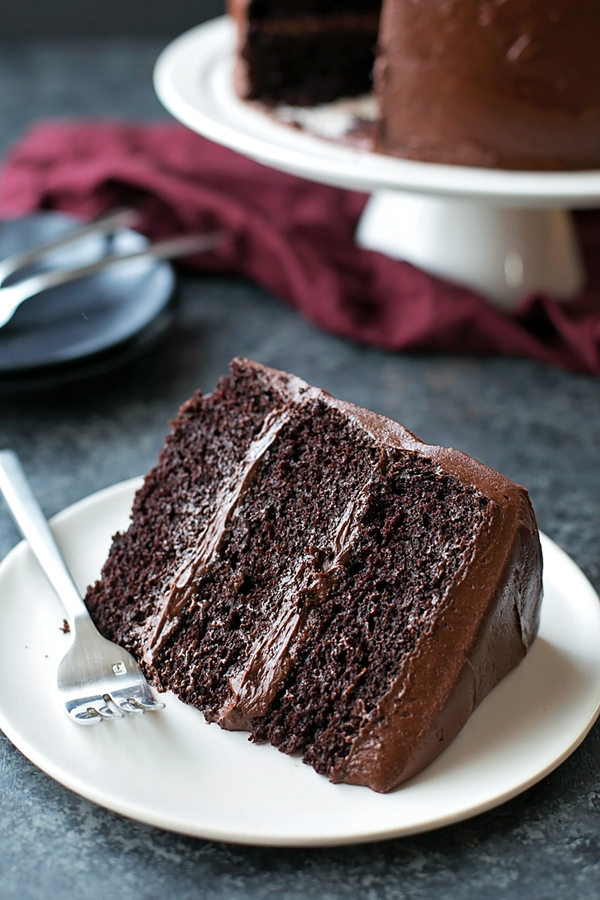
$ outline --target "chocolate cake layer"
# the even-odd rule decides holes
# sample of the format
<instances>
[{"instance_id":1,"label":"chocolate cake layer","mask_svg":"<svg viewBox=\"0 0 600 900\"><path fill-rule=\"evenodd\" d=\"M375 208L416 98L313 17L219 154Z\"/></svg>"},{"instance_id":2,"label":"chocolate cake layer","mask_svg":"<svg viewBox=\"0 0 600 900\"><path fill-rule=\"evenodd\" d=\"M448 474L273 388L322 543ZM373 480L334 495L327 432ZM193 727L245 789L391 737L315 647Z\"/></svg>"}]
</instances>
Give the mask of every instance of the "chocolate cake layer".
<instances>
[{"instance_id":1,"label":"chocolate cake layer","mask_svg":"<svg viewBox=\"0 0 600 900\"><path fill-rule=\"evenodd\" d=\"M541 557L534 516L525 490L456 451L424 445L398 424L334 398L290 375L238 359L211 396L196 396L183 407L155 467L136 496L129 532L117 536L99 582L88 591L86 601L101 632L131 649L155 684L171 690L225 728L249 730L254 741L267 740L287 753L302 752L304 760L332 780L367 785L378 791L389 790L422 768L451 741L477 703L524 655L537 631L541 585Z\"/></svg>"}]
</instances>

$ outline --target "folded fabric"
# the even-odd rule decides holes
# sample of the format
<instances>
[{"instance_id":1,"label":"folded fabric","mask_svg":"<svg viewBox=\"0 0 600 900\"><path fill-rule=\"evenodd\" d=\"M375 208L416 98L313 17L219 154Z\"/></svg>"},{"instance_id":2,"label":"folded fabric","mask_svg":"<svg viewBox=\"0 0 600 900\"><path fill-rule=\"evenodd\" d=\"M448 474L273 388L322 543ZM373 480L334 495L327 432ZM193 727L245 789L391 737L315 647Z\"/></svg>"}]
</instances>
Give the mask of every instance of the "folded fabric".
<instances>
[{"instance_id":1,"label":"folded fabric","mask_svg":"<svg viewBox=\"0 0 600 900\"><path fill-rule=\"evenodd\" d=\"M107 122L54 122L37 125L9 154L0 177L0 216L17 217L41 209L56 209L90 217L112 206L133 205L142 212L142 229L152 239L192 230L226 228L234 239L218 251L192 260L202 271L240 274L253 279L322 328L356 341L390 350L432 351L484 355L496 354L525 357L600 376L600 210L578 213L576 219L589 279L582 295L564 306L543 295L525 297L512 317L497 311L472 292L427 275L411 265L356 246L353 233L367 198L362 194L319 185L267 168L205 139L180 126L171 124L136 125Z\"/></svg>"}]
</instances>

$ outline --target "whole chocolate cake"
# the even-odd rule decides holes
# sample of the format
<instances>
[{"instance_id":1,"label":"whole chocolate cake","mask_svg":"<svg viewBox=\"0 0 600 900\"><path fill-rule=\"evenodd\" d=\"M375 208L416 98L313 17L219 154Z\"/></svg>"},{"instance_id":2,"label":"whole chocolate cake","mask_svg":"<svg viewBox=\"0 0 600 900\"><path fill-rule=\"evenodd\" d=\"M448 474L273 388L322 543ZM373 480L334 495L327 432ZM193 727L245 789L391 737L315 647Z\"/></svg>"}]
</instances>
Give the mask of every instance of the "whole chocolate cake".
<instances>
[{"instance_id":1,"label":"whole chocolate cake","mask_svg":"<svg viewBox=\"0 0 600 900\"><path fill-rule=\"evenodd\" d=\"M595 0L382 0L229 0L229 10L238 23L239 39L237 86L240 96L270 104L319 104L371 90L371 73L375 56L374 79L379 112L372 148L388 154L425 161L503 168L561 170L600 167L600 4Z\"/></svg>"},{"instance_id":2,"label":"whole chocolate cake","mask_svg":"<svg viewBox=\"0 0 600 900\"><path fill-rule=\"evenodd\" d=\"M397 423L337 399L291 375L238 359L210 396L195 395L181 409L155 467L136 496L129 531L116 536L100 580L87 593L86 602L101 633L132 651L155 686L170 690L224 728L248 730L255 741L268 741L285 753L296 753L329 779L388 791L423 768L450 743L487 692L524 657L537 632L541 591L541 555L535 517L525 490L458 451L425 445Z\"/></svg>"}]
</instances>

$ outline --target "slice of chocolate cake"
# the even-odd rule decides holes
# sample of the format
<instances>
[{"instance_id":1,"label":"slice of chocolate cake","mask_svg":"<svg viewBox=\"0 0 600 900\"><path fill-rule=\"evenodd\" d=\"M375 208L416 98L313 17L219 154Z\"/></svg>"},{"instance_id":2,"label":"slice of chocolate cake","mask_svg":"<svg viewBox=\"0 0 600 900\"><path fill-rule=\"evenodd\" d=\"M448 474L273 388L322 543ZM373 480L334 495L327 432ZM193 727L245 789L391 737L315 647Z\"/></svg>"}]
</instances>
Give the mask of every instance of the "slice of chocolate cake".
<instances>
[{"instance_id":1,"label":"slice of chocolate cake","mask_svg":"<svg viewBox=\"0 0 600 900\"><path fill-rule=\"evenodd\" d=\"M182 407L155 467L136 496L129 531L116 536L100 581L88 590L86 601L100 632L134 652L154 685L170 690L224 728L249 730L254 741L268 741L286 753L302 753L304 760L330 779L388 791L420 770L450 743L479 701L525 654L537 632L541 587L541 556L535 517L525 490L458 451L425 445L397 423L334 398L291 375L237 359L211 395L196 395Z\"/></svg>"}]
</instances>

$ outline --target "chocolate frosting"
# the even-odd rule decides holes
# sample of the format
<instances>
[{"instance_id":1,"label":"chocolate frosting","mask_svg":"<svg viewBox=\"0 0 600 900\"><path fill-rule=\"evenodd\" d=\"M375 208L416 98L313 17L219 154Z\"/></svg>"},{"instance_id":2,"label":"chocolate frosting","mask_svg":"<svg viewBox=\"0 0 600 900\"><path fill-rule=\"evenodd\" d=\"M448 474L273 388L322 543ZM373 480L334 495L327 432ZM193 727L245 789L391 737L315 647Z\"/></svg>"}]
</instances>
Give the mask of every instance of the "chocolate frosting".
<instances>
[{"instance_id":1,"label":"chocolate frosting","mask_svg":"<svg viewBox=\"0 0 600 900\"><path fill-rule=\"evenodd\" d=\"M358 530L361 514L368 500L372 480L368 479L355 498L347 504L335 526L331 544L331 564L323 571L316 571L313 562L320 549L308 547L306 558L301 560L295 572L289 578L283 578L272 602L279 612L269 632L260 638L250 652L249 660L230 682L231 698L211 720L230 730L251 730L253 720L264 715L267 711L291 666L290 648L293 641L301 641L311 609L325 601L328 592L335 583L337 574L343 566L352 548Z\"/></svg>"},{"instance_id":2,"label":"chocolate frosting","mask_svg":"<svg viewBox=\"0 0 600 900\"><path fill-rule=\"evenodd\" d=\"M321 34L340 29L361 29L376 32L379 22L379 15L371 13L350 13L325 16L307 16L303 18L280 18L267 20L261 25L266 34L277 34L293 36L312 34Z\"/></svg>"},{"instance_id":3,"label":"chocolate frosting","mask_svg":"<svg viewBox=\"0 0 600 900\"><path fill-rule=\"evenodd\" d=\"M321 572L314 565L316 549L309 547L292 572L282 580L273 597L274 619L268 631L260 635L229 682L229 696L211 718L228 729L250 729L252 721L265 714L291 666L293 644L301 642L310 608L324 600L352 547L377 467L386 454L400 449L424 457L492 501L489 512L472 545L471 557L455 582L428 639L421 641L364 725L349 754L330 775L332 780L365 785L385 792L417 772L443 750L463 726L473 709L496 683L524 656L537 633L541 592L541 552L534 514L526 490L458 451L425 444L398 423L335 398L293 376L242 359L235 364L253 369L271 395L279 399L230 479L219 491L213 512L179 570L148 632L144 660L150 665L179 622L184 609L195 602L195 586L216 557L228 522L260 468L260 462L283 428L304 405L317 400L338 411L377 443L383 455L331 527L330 566Z\"/></svg>"},{"instance_id":4,"label":"chocolate frosting","mask_svg":"<svg viewBox=\"0 0 600 900\"><path fill-rule=\"evenodd\" d=\"M459 0L418 0L388 0L383 4L375 82L381 106L381 128L378 143L380 151L404 157L445 163L525 169L592 169L600 165L600 67L597 48L600 37L600 4L595 0Z\"/></svg>"},{"instance_id":5,"label":"chocolate frosting","mask_svg":"<svg viewBox=\"0 0 600 900\"><path fill-rule=\"evenodd\" d=\"M189 552L183 564L179 567L162 609L154 617L154 626L144 643L143 659L149 665L153 665L156 655L179 622L182 611L195 598L195 584L206 572L216 557L228 523L241 497L250 483L261 460L291 416L292 408L289 403L267 416L260 433L250 445L244 457L229 481L220 489L214 502L213 513L204 525L196 544Z\"/></svg>"}]
</instances>

